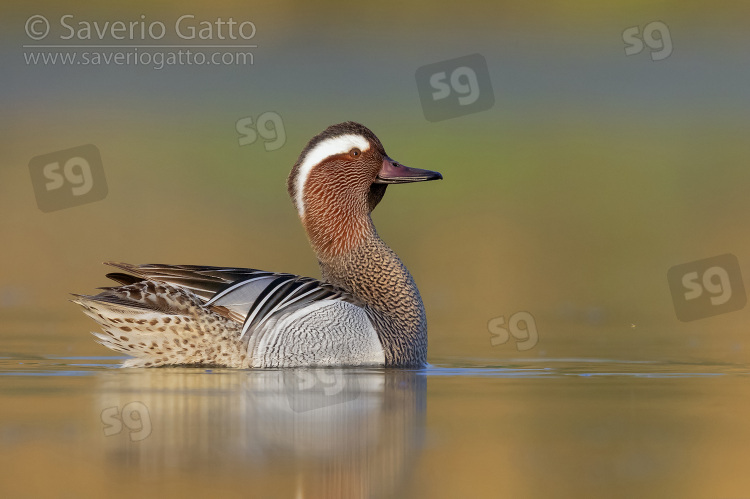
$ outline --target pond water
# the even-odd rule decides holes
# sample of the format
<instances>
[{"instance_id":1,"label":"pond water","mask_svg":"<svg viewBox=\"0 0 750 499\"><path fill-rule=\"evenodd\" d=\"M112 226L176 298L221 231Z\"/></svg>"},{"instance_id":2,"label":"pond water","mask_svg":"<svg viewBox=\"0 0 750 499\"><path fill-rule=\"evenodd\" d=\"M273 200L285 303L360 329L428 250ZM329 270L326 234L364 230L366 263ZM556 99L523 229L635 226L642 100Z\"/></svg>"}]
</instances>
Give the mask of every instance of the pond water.
<instances>
[{"instance_id":1,"label":"pond water","mask_svg":"<svg viewBox=\"0 0 750 499\"><path fill-rule=\"evenodd\" d=\"M488 497L733 498L750 497L747 451L750 446L748 365L668 363L595 359L515 359L501 363L473 358L431 359L433 364L423 370L315 369L249 371L221 369L117 369L122 357L39 355L40 345L19 341L7 343L15 350L0 352L0 497L67 497L202 496L278 498L427 497L431 498Z\"/></svg>"}]
</instances>

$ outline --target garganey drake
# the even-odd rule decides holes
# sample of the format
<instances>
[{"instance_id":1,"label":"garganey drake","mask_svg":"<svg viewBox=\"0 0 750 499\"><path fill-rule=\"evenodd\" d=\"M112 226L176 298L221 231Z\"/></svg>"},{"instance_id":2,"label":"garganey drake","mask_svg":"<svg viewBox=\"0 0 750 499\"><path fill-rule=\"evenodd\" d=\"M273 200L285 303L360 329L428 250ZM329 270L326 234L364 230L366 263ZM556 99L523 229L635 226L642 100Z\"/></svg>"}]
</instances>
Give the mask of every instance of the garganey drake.
<instances>
[{"instance_id":1,"label":"garganey drake","mask_svg":"<svg viewBox=\"0 0 750 499\"><path fill-rule=\"evenodd\" d=\"M179 265L107 263L124 271L106 275L121 286L105 288L96 296L76 295L73 301L83 307L84 312L100 324L104 333L93 333L104 346L134 357L125 361L122 367L151 367L173 365L219 366L244 368L322 366L361 366L420 367L426 362L427 332L425 311L417 286L401 260L378 236L370 214L383 197L388 185L442 179L441 173L404 166L388 157L380 140L366 127L352 121L331 126L310 140L288 176L287 188L318 259L322 274L322 280L253 269Z\"/></svg>"}]
</instances>

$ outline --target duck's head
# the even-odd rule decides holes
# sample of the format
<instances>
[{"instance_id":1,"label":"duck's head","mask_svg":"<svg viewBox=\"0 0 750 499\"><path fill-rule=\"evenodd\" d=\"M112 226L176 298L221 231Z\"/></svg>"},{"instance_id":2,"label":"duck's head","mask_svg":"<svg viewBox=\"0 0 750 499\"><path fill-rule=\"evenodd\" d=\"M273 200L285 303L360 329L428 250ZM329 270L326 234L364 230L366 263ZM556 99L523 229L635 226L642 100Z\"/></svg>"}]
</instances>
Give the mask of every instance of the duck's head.
<instances>
[{"instance_id":1,"label":"duck's head","mask_svg":"<svg viewBox=\"0 0 750 499\"><path fill-rule=\"evenodd\" d=\"M345 122L331 126L311 139L301 153L288 178L287 187L294 204L316 250L330 250L343 251L350 248L361 236L369 219L369 214L381 200L389 184L406 183L442 179L442 175L434 171L406 167L390 158L376 135L365 126L354 122ZM341 236L337 237L333 229L340 232Z\"/></svg>"},{"instance_id":2,"label":"duck's head","mask_svg":"<svg viewBox=\"0 0 750 499\"><path fill-rule=\"evenodd\" d=\"M345 122L331 126L311 139L301 153L288 178L287 188L300 216L303 220L313 212L335 202L346 201L346 206L340 207L353 213L365 207L371 212L382 198L388 184L407 183L443 179L439 172L408 167L390 158L376 135L366 127L356 122Z\"/></svg>"}]
</instances>

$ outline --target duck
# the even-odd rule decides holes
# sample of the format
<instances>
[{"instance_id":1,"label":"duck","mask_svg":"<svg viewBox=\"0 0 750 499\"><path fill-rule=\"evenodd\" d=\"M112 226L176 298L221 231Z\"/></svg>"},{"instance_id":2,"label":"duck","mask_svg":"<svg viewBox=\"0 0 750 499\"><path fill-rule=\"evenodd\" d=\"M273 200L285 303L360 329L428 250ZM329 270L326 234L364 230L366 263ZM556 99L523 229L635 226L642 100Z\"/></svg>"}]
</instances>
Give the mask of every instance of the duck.
<instances>
[{"instance_id":1,"label":"duck","mask_svg":"<svg viewBox=\"0 0 750 499\"><path fill-rule=\"evenodd\" d=\"M342 367L350 366L420 368L427 363L427 323L424 305L413 277L398 256L378 235L370 214L381 201L389 185L443 179L439 172L405 166L389 157L377 136L362 124L350 121L332 125L313 137L302 150L287 179L287 190L318 261L321 279L248 268L104 262L118 270L105 275L119 285L101 288L97 295L73 294L73 301L101 327L102 332L92 332L98 342L112 350L130 356L121 367L202 366L206 367L247 368Z\"/></svg>"}]
</instances>

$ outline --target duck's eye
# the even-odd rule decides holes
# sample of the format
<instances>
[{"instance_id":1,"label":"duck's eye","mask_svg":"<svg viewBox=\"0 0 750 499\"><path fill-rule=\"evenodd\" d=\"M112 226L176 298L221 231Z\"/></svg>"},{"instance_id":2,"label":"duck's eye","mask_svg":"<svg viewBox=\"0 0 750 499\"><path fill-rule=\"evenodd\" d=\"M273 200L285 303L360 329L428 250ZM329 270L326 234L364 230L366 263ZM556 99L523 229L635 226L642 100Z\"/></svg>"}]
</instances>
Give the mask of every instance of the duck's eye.
<instances>
[{"instance_id":1,"label":"duck's eye","mask_svg":"<svg viewBox=\"0 0 750 499\"><path fill-rule=\"evenodd\" d=\"M349 154L353 157L357 157L361 155L361 151L357 148L354 148L350 150Z\"/></svg>"}]
</instances>

